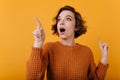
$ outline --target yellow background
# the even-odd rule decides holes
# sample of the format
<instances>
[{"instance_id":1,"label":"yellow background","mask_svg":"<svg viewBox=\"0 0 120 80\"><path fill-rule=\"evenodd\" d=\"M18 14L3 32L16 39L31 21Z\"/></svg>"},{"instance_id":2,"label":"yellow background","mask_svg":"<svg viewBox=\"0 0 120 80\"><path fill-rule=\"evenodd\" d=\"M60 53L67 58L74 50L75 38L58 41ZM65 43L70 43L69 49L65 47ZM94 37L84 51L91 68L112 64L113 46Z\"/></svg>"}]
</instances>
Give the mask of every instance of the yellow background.
<instances>
[{"instance_id":1,"label":"yellow background","mask_svg":"<svg viewBox=\"0 0 120 80\"><path fill-rule=\"evenodd\" d=\"M53 24L52 20L53 18L56 14L59 8L65 5L70 5L76 8L76 10L80 12L83 17L86 21L88 26L88 32L84 35L76 39L76 42L89 46L92 50L93 51L96 64L98 63L101 57L101 54L99 50L98 42L98 38L99 38L103 41L107 42L109 46L109 62L110 66L107 72L106 79L107 80L120 80L120 61L119 63L120 57L120 48L119 50L120 42L120 0L0 0L0 80L25 80L26 66L26 62L29 57L33 43L33 39L32 32L36 27L36 24L33 18L35 16L37 16L40 20L46 33L46 38L45 42L54 41L59 40L58 36L52 35L51 26Z\"/></svg>"}]
</instances>

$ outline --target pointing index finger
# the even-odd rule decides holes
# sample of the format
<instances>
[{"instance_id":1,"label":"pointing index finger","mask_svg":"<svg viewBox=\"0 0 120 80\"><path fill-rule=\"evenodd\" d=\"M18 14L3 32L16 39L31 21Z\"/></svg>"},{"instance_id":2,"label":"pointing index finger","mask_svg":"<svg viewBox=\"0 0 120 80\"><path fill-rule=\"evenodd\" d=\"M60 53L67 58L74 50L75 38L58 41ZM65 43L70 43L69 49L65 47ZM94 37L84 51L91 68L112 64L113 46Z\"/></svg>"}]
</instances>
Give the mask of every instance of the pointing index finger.
<instances>
[{"instance_id":1,"label":"pointing index finger","mask_svg":"<svg viewBox=\"0 0 120 80\"><path fill-rule=\"evenodd\" d=\"M99 45L103 44L102 43L100 39L98 39L98 40Z\"/></svg>"},{"instance_id":2,"label":"pointing index finger","mask_svg":"<svg viewBox=\"0 0 120 80\"><path fill-rule=\"evenodd\" d=\"M39 19L36 17L34 17L34 18L36 22L39 27L41 26Z\"/></svg>"}]
</instances>

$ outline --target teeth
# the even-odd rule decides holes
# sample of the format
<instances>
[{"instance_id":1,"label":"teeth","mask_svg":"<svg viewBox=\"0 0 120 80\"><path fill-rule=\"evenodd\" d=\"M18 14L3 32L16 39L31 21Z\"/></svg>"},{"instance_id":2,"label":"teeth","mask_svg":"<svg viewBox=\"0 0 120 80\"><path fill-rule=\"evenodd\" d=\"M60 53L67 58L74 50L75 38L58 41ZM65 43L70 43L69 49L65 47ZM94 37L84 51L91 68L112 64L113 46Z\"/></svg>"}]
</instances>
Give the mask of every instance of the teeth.
<instances>
[{"instance_id":1,"label":"teeth","mask_svg":"<svg viewBox=\"0 0 120 80\"><path fill-rule=\"evenodd\" d=\"M59 30L62 32L64 32L66 30L63 28Z\"/></svg>"}]
</instances>

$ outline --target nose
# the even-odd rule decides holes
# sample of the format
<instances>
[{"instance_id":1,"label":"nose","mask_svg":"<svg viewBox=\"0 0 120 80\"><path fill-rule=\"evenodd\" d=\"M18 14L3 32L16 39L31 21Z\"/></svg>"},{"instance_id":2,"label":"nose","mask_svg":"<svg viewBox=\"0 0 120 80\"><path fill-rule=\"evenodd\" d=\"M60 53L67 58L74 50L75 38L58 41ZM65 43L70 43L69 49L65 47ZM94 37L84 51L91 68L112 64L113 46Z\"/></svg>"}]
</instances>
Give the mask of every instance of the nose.
<instances>
[{"instance_id":1,"label":"nose","mask_svg":"<svg viewBox=\"0 0 120 80\"><path fill-rule=\"evenodd\" d=\"M60 25L64 25L64 20L61 20L60 23Z\"/></svg>"}]
</instances>

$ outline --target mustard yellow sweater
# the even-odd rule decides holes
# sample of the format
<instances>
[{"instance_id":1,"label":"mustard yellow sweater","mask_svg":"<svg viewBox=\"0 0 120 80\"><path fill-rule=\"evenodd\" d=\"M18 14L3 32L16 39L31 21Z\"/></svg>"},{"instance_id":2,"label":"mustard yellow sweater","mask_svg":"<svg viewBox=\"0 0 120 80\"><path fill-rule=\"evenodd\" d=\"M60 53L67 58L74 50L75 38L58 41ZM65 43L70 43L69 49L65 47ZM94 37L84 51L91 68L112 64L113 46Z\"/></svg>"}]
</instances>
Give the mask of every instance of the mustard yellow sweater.
<instances>
[{"instance_id":1,"label":"mustard yellow sweater","mask_svg":"<svg viewBox=\"0 0 120 80\"><path fill-rule=\"evenodd\" d=\"M91 51L88 47L78 44L77 44L74 46L70 46L64 45L59 42L49 42L51 43L46 43L42 49L40 48L34 48L33 46L30 58L27 63L27 70L26 72L27 80L44 80L45 71L47 70L47 80L104 80L105 76L108 66L109 65L105 65L100 62L99 63L97 67L96 66L94 62L94 60L93 55Z\"/></svg>"}]
</instances>

